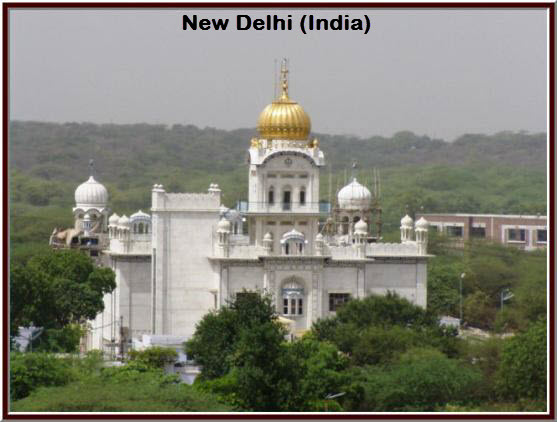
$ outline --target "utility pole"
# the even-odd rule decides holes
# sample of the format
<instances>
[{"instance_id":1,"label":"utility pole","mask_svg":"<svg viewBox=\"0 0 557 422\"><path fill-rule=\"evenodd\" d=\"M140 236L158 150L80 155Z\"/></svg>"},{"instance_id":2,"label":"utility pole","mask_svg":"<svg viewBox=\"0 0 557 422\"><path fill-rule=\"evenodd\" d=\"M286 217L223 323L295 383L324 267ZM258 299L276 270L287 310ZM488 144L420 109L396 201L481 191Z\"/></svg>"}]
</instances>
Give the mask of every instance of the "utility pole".
<instances>
[{"instance_id":1,"label":"utility pole","mask_svg":"<svg viewBox=\"0 0 557 422\"><path fill-rule=\"evenodd\" d=\"M465 273L462 273L459 280L460 282L460 320L462 323L463 313L462 302L463 298L462 293L462 284L463 280L466 275Z\"/></svg>"}]
</instances>

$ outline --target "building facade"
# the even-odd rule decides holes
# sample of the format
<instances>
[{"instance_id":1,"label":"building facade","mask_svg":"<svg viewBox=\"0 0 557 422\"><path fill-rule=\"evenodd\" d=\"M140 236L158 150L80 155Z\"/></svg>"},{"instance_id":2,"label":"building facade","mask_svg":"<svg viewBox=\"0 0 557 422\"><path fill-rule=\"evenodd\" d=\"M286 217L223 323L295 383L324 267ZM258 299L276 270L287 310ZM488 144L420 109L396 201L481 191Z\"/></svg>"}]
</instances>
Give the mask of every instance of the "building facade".
<instances>
[{"instance_id":1,"label":"building facade","mask_svg":"<svg viewBox=\"0 0 557 422\"><path fill-rule=\"evenodd\" d=\"M91 324L86 347L106 350L127 343L143 344L141 339L178 345L194 333L196 324L208 312L224 305L245 290L271 293L278 314L289 322L292 333L300 333L308 329L315 320L332 315L348 300L392 291L422 307L427 305L427 246L428 224L424 217L415 223L408 215L401 220L401 243L382 243L380 238L371 234L372 213L377 210L374 195L355 178L338 192L335 208L323 211L319 201L319 177L325 163L325 156L316 139L310 137L310 119L302 107L288 96L288 69L284 62L281 71L281 95L261 112L257 128L260 135L250 142L248 201L237 211L222 206L220 188L212 183L206 193L170 193L160 184L153 185L151 215L140 211L130 216L108 215L106 189L92 178L86 183L95 201L81 197L83 185L76 190L76 226L64 245L81 244L81 239L93 236L103 248L98 258L99 264L112 268L116 272L117 289L105 297L105 309ZM93 212L102 221L92 233L85 222ZM84 200L91 202L94 208L79 207ZM65 241L54 234L53 244Z\"/></svg>"},{"instance_id":2,"label":"building facade","mask_svg":"<svg viewBox=\"0 0 557 422\"><path fill-rule=\"evenodd\" d=\"M547 216L517 215L475 214L417 214L416 218L425 217L428 221L431 229L453 238L457 241L466 241L472 239L483 239L526 250L538 249L547 247Z\"/></svg>"}]
</instances>

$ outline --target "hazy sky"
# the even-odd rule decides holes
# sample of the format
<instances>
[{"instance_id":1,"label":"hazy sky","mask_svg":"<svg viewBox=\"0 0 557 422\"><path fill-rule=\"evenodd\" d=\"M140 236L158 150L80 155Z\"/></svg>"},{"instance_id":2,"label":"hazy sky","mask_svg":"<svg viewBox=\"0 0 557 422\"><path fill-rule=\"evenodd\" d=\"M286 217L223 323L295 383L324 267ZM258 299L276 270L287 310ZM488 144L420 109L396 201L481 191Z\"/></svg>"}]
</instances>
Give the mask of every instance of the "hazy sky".
<instances>
[{"instance_id":1,"label":"hazy sky","mask_svg":"<svg viewBox=\"0 0 557 422\"><path fill-rule=\"evenodd\" d=\"M545 131L547 99L547 12L540 10L295 10L274 10L269 13L285 17L291 13L294 26L293 31L235 31L236 14L264 17L266 12L252 10L51 10L18 10L10 14L10 119L52 121L189 124L229 129L255 126L260 112L274 97L274 60L284 57L290 58L290 95L306 109L312 120L312 130L321 133L389 136L404 129L450 140L464 133L492 133L503 130ZM352 18L368 15L373 23L368 35L355 31L321 31L303 35L298 28L299 17L305 13L331 18L347 14ZM182 14L211 18L228 17L232 20L226 31L182 31Z\"/></svg>"}]
</instances>

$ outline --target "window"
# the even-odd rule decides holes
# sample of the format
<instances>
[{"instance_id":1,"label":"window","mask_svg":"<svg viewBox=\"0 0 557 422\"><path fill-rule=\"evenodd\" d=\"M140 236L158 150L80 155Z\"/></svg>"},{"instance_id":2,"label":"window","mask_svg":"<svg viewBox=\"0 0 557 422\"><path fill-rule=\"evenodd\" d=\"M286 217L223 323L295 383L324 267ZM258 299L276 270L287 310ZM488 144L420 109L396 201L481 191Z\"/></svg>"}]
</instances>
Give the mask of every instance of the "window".
<instances>
[{"instance_id":1,"label":"window","mask_svg":"<svg viewBox=\"0 0 557 422\"><path fill-rule=\"evenodd\" d=\"M139 223L138 228L138 232L139 234L143 234L144 230L144 225L143 223Z\"/></svg>"},{"instance_id":2,"label":"window","mask_svg":"<svg viewBox=\"0 0 557 422\"><path fill-rule=\"evenodd\" d=\"M508 240L510 241L521 242L525 242L525 229L508 229Z\"/></svg>"},{"instance_id":3,"label":"window","mask_svg":"<svg viewBox=\"0 0 557 422\"><path fill-rule=\"evenodd\" d=\"M485 238L486 236L485 227L472 227L470 231L470 233L471 237L476 238Z\"/></svg>"},{"instance_id":4,"label":"window","mask_svg":"<svg viewBox=\"0 0 557 422\"><path fill-rule=\"evenodd\" d=\"M285 284L282 290L283 304L283 315L294 316L298 315L303 315L303 300L304 290L302 286L294 281L292 281Z\"/></svg>"},{"instance_id":5,"label":"window","mask_svg":"<svg viewBox=\"0 0 557 422\"><path fill-rule=\"evenodd\" d=\"M268 193L268 201L269 205L273 205L274 203L274 189L271 187Z\"/></svg>"},{"instance_id":6,"label":"window","mask_svg":"<svg viewBox=\"0 0 557 422\"><path fill-rule=\"evenodd\" d=\"M98 251L96 250L90 250L90 256L97 257L98 255Z\"/></svg>"},{"instance_id":7,"label":"window","mask_svg":"<svg viewBox=\"0 0 557 422\"><path fill-rule=\"evenodd\" d=\"M541 229L537 230L537 242L542 243L546 243L547 241L547 230L545 229Z\"/></svg>"},{"instance_id":8,"label":"window","mask_svg":"<svg viewBox=\"0 0 557 422\"><path fill-rule=\"evenodd\" d=\"M447 226L446 231L447 229L447 235L451 237L462 237L463 235L463 228L460 226Z\"/></svg>"},{"instance_id":9,"label":"window","mask_svg":"<svg viewBox=\"0 0 557 422\"><path fill-rule=\"evenodd\" d=\"M286 189L283 193L283 210L290 210L291 208L291 191L287 190Z\"/></svg>"},{"instance_id":10,"label":"window","mask_svg":"<svg viewBox=\"0 0 557 422\"><path fill-rule=\"evenodd\" d=\"M305 205L306 199L306 194L305 190L302 189L299 194L300 198L300 205Z\"/></svg>"},{"instance_id":11,"label":"window","mask_svg":"<svg viewBox=\"0 0 557 422\"><path fill-rule=\"evenodd\" d=\"M350 300L350 294L346 293L330 293L329 296L329 311L335 311L344 304Z\"/></svg>"}]
</instances>

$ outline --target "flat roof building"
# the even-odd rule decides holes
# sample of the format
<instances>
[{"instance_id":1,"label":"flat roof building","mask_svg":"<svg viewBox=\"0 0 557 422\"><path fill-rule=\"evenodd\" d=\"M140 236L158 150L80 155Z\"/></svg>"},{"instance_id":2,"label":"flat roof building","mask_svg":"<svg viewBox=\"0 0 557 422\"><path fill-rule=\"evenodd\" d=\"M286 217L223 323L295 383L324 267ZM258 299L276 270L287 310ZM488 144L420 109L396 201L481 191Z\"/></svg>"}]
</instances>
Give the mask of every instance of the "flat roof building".
<instances>
[{"instance_id":1,"label":"flat roof building","mask_svg":"<svg viewBox=\"0 0 557 422\"><path fill-rule=\"evenodd\" d=\"M464 241L472 239L485 239L526 250L531 250L547 247L547 216L480 214L443 214L438 214L416 214L416 220L422 216L429 222L430 228L451 237Z\"/></svg>"}]
</instances>

